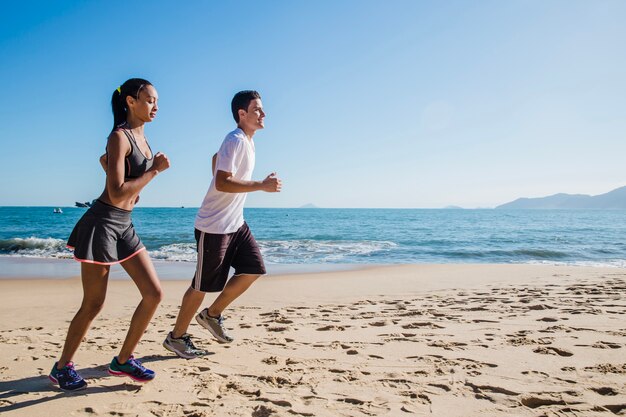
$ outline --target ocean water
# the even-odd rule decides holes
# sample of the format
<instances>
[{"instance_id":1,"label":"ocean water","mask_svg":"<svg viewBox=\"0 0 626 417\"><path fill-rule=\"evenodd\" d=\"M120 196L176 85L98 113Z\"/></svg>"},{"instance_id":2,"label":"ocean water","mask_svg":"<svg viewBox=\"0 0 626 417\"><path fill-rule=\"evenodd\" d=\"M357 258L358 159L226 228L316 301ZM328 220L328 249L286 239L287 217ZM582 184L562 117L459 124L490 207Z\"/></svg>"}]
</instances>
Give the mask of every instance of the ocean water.
<instances>
[{"instance_id":1,"label":"ocean water","mask_svg":"<svg viewBox=\"0 0 626 417\"><path fill-rule=\"evenodd\" d=\"M245 218L257 239L267 264L393 264L416 263L537 263L626 267L626 211L541 210L364 209L273 209L251 208L245 210ZM86 209L78 208L63 208L63 214L53 214L53 207L0 207L0 257L72 258L71 252L64 246L74 225ZM133 221L137 231L153 259L194 263L196 258L193 225L196 208L139 208L133 212Z\"/></svg>"}]
</instances>

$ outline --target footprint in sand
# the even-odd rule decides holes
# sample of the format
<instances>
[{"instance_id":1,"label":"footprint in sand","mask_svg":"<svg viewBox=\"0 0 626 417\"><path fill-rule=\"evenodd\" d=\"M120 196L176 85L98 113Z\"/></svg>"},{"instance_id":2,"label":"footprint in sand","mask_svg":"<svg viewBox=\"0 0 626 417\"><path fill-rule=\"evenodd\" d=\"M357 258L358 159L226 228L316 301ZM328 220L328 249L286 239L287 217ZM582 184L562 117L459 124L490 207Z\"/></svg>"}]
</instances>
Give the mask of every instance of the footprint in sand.
<instances>
[{"instance_id":1,"label":"footprint in sand","mask_svg":"<svg viewBox=\"0 0 626 417\"><path fill-rule=\"evenodd\" d=\"M526 337L516 337L507 340L507 344L514 346L534 345L535 341Z\"/></svg>"},{"instance_id":2,"label":"footprint in sand","mask_svg":"<svg viewBox=\"0 0 626 417\"><path fill-rule=\"evenodd\" d=\"M275 414L275 410L272 409L263 405L258 405L260 406L255 407L251 415L253 417L269 417L273 414Z\"/></svg>"},{"instance_id":3,"label":"footprint in sand","mask_svg":"<svg viewBox=\"0 0 626 417\"><path fill-rule=\"evenodd\" d=\"M613 405L603 405L605 406L602 406L610 411L614 414L618 415L622 415L622 411L626 410L626 404L615 404Z\"/></svg>"},{"instance_id":4,"label":"footprint in sand","mask_svg":"<svg viewBox=\"0 0 626 417\"><path fill-rule=\"evenodd\" d=\"M533 350L534 353L553 355L555 354L564 357L568 357L573 356L573 353L567 350L559 348L548 346L540 346Z\"/></svg>"},{"instance_id":5,"label":"footprint in sand","mask_svg":"<svg viewBox=\"0 0 626 417\"><path fill-rule=\"evenodd\" d=\"M270 385L278 387L289 386L293 386L292 382L289 380L285 378L278 376L260 376L256 378L262 382L266 383Z\"/></svg>"},{"instance_id":6,"label":"footprint in sand","mask_svg":"<svg viewBox=\"0 0 626 417\"><path fill-rule=\"evenodd\" d=\"M241 387L241 385L236 382L228 382L225 386L226 391L227 390L232 390L238 392L238 393L247 397L258 397L261 395L261 391L259 389L255 390L251 390Z\"/></svg>"},{"instance_id":7,"label":"footprint in sand","mask_svg":"<svg viewBox=\"0 0 626 417\"><path fill-rule=\"evenodd\" d=\"M287 327L282 327L276 326L278 327L268 327L267 330L269 332L282 332L287 331L290 329Z\"/></svg>"},{"instance_id":8,"label":"footprint in sand","mask_svg":"<svg viewBox=\"0 0 626 417\"><path fill-rule=\"evenodd\" d=\"M550 322L555 322L559 321L559 318L549 317L545 317L538 319L535 321ZM567 318L563 318L562 320L567 320Z\"/></svg>"},{"instance_id":9,"label":"footprint in sand","mask_svg":"<svg viewBox=\"0 0 626 417\"><path fill-rule=\"evenodd\" d=\"M315 329L318 331L329 331L333 330L340 331L344 331L348 326L347 326L328 325Z\"/></svg>"},{"instance_id":10,"label":"footprint in sand","mask_svg":"<svg viewBox=\"0 0 626 417\"><path fill-rule=\"evenodd\" d=\"M542 397L528 396L530 397L525 397L520 400L521 404L532 409L544 406L559 405L567 405L564 401L559 399L548 397Z\"/></svg>"},{"instance_id":11,"label":"footprint in sand","mask_svg":"<svg viewBox=\"0 0 626 417\"><path fill-rule=\"evenodd\" d=\"M593 371L597 372L604 373L626 374L626 363L622 364L616 364L607 363L603 364L600 364L590 367L583 368L588 371Z\"/></svg>"},{"instance_id":12,"label":"footprint in sand","mask_svg":"<svg viewBox=\"0 0 626 417\"><path fill-rule=\"evenodd\" d=\"M594 344L590 347L602 349L609 349L607 348L614 349L620 349L622 346L620 344L611 342L599 341Z\"/></svg>"},{"instance_id":13,"label":"footprint in sand","mask_svg":"<svg viewBox=\"0 0 626 417\"><path fill-rule=\"evenodd\" d=\"M155 406L155 408L149 411L153 414L158 417L165 417L177 415L181 415L183 411L183 406L180 404L165 404L158 401L151 401L150 404ZM189 414L185 413L184 415L186 416Z\"/></svg>"},{"instance_id":14,"label":"footprint in sand","mask_svg":"<svg viewBox=\"0 0 626 417\"><path fill-rule=\"evenodd\" d=\"M618 393L614 388L608 387L601 387L599 388L591 388L591 390L603 396L614 396L618 395Z\"/></svg>"},{"instance_id":15,"label":"footprint in sand","mask_svg":"<svg viewBox=\"0 0 626 417\"><path fill-rule=\"evenodd\" d=\"M557 325L555 326L551 326L544 329L538 330L538 332L543 333L555 333L559 331L562 331L566 333L571 333L572 329L569 328L561 325Z\"/></svg>"},{"instance_id":16,"label":"footprint in sand","mask_svg":"<svg viewBox=\"0 0 626 417\"><path fill-rule=\"evenodd\" d=\"M419 393L412 391L403 391L399 393L401 396L410 398L412 400L417 400L414 402L418 403L425 404L430 404L432 403L430 398L425 394Z\"/></svg>"},{"instance_id":17,"label":"footprint in sand","mask_svg":"<svg viewBox=\"0 0 626 417\"><path fill-rule=\"evenodd\" d=\"M403 317L418 316L424 315L424 312L417 310L412 310L404 313L398 314L396 315L399 317Z\"/></svg>"},{"instance_id":18,"label":"footprint in sand","mask_svg":"<svg viewBox=\"0 0 626 417\"><path fill-rule=\"evenodd\" d=\"M468 381L469 382L465 382L465 385L471 388L476 394L480 394L484 395L488 399L492 399L484 393L486 392L500 394L511 396L515 396L519 395L519 393L508 389L496 386L486 385L477 385L472 383Z\"/></svg>"},{"instance_id":19,"label":"footprint in sand","mask_svg":"<svg viewBox=\"0 0 626 417\"><path fill-rule=\"evenodd\" d=\"M278 360L277 357L273 356L266 358L261 361L264 363L270 365L274 365L278 364Z\"/></svg>"},{"instance_id":20,"label":"footprint in sand","mask_svg":"<svg viewBox=\"0 0 626 417\"><path fill-rule=\"evenodd\" d=\"M539 375L546 378L550 375L544 372L538 371L523 371L522 374L524 375L528 375L532 374Z\"/></svg>"},{"instance_id":21,"label":"footprint in sand","mask_svg":"<svg viewBox=\"0 0 626 417\"><path fill-rule=\"evenodd\" d=\"M536 304L538 305L533 305L526 307L530 310L541 310L554 309L557 307L548 306L550 305L540 304Z\"/></svg>"},{"instance_id":22,"label":"footprint in sand","mask_svg":"<svg viewBox=\"0 0 626 417\"><path fill-rule=\"evenodd\" d=\"M482 362L467 358L458 358L458 359L461 363L465 362L467 364L463 365L464 370L465 369L481 368L483 367L496 368L499 366L497 364Z\"/></svg>"},{"instance_id":23,"label":"footprint in sand","mask_svg":"<svg viewBox=\"0 0 626 417\"><path fill-rule=\"evenodd\" d=\"M431 347L442 348L445 350L453 350L457 349L464 350L462 347L467 345L466 343L458 342L446 342L441 340L437 340L427 344L427 346Z\"/></svg>"},{"instance_id":24,"label":"footprint in sand","mask_svg":"<svg viewBox=\"0 0 626 417\"><path fill-rule=\"evenodd\" d=\"M366 401L354 398L343 398L341 399L336 400L342 402L343 402L354 405L362 405L366 403Z\"/></svg>"},{"instance_id":25,"label":"footprint in sand","mask_svg":"<svg viewBox=\"0 0 626 417\"><path fill-rule=\"evenodd\" d=\"M292 407L292 403L288 401L282 400L273 400L268 398L262 397L258 397L260 398L255 399L255 401L261 401L282 407Z\"/></svg>"},{"instance_id":26,"label":"footprint in sand","mask_svg":"<svg viewBox=\"0 0 626 417\"><path fill-rule=\"evenodd\" d=\"M437 388L438 388L444 391L449 392L451 391L451 389L448 385L442 384L431 383L427 385Z\"/></svg>"},{"instance_id":27,"label":"footprint in sand","mask_svg":"<svg viewBox=\"0 0 626 417\"><path fill-rule=\"evenodd\" d=\"M403 329L413 329L424 328L437 329L441 329L446 328L430 322L415 322L405 325L402 326Z\"/></svg>"}]
</instances>

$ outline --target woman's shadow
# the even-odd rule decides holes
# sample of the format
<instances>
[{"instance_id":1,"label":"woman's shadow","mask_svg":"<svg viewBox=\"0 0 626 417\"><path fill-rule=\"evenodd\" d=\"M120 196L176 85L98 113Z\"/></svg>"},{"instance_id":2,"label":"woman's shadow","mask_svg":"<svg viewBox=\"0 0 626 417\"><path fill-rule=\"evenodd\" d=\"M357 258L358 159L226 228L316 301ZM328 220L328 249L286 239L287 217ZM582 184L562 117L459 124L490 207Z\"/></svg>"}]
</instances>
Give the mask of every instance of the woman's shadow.
<instances>
[{"instance_id":1,"label":"woman's shadow","mask_svg":"<svg viewBox=\"0 0 626 417\"><path fill-rule=\"evenodd\" d=\"M140 390L140 384L134 383L129 379L125 379L125 382L111 386L96 386L92 387L88 386L87 389L73 392L66 392L62 391L56 386L52 384L47 375L36 376L13 380L0 381L0 414L4 412L16 410L64 398L89 395L93 395L101 393L121 391L136 392ZM87 368L82 368L78 371L86 379L88 383L103 378L107 378L111 376L107 374L108 365L103 365ZM141 359L142 363L146 363L179 358L177 356L167 355L150 355ZM19 401L19 396L33 393L42 393L41 398L32 399L24 401ZM48 393L55 394L51 396L44 395ZM11 399L16 396L15 400Z\"/></svg>"}]
</instances>

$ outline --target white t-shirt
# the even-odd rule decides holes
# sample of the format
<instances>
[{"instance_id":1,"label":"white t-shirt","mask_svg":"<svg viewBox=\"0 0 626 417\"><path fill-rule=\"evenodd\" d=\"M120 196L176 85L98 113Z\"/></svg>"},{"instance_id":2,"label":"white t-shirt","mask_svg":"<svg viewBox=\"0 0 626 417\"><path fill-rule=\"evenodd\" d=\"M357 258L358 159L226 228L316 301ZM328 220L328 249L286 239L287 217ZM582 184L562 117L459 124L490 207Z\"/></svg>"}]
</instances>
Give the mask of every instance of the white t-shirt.
<instances>
[{"instance_id":1,"label":"white t-shirt","mask_svg":"<svg viewBox=\"0 0 626 417\"><path fill-rule=\"evenodd\" d=\"M243 211L247 193L231 193L218 191L215 186L215 174L195 220L195 228L206 233L219 234L234 233L244 224ZM237 128L226 136L217 154L216 171L219 170L232 173L234 178L246 181L251 180L255 162L255 149L253 140L248 138L241 129Z\"/></svg>"}]
</instances>

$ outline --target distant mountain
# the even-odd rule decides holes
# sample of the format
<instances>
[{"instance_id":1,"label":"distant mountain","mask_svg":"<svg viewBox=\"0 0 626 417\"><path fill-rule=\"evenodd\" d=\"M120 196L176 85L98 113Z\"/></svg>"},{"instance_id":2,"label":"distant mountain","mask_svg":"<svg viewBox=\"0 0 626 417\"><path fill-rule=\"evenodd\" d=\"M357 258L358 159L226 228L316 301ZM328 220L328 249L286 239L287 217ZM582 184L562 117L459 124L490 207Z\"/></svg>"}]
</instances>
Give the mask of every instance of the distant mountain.
<instances>
[{"instance_id":1,"label":"distant mountain","mask_svg":"<svg viewBox=\"0 0 626 417\"><path fill-rule=\"evenodd\" d=\"M310 204L306 204L298 208L311 209L319 208L313 204L309 203Z\"/></svg>"},{"instance_id":2,"label":"distant mountain","mask_svg":"<svg viewBox=\"0 0 626 417\"><path fill-rule=\"evenodd\" d=\"M574 195L561 193L550 196L539 198L520 198L516 200L496 207L496 209L626 209L626 186L624 186L604 194L594 196L579 194Z\"/></svg>"}]
</instances>

